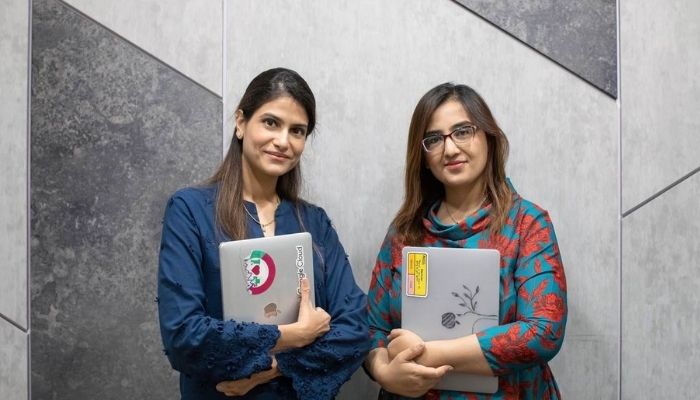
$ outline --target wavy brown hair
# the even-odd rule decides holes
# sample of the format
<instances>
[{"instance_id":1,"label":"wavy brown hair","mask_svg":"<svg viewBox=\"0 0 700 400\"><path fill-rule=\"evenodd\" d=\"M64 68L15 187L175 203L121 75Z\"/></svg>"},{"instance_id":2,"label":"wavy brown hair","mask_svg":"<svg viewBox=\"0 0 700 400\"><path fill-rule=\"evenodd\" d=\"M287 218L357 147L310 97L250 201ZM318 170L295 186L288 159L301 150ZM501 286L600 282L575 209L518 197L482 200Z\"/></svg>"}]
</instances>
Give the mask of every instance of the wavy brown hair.
<instances>
[{"instance_id":1,"label":"wavy brown hair","mask_svg":"<svg viewBox=\"0 0 700 400\"><path fill-rule=\"evenodd\" d=\"M244 139L237 139L235 127L232 141L224 159L212 177L207 180L206 184L214 184L218 186L216 202L216 218L218 226L233 240L246 238L247 226L247 221L244 208L242 170L242 143ZM315 100L313 93L305 80L297 72L284 68L274 68L261 73L252 80L246 89L236 109L241 111L246 118L250 117L263 105L278 98L286 96L291 97L304 108L308 118L307 137L312 133L316 123ZM280 198L289 200L295 203L298 212L299 193L301 185L301 168L298 163L294 168L278 178L276 186L276 191Z\"/></svg>"},{"instance_id":2,"label":"wavy brown hair","mask_svg":"<svg viewBox=\"0 0 700 400\"><path fill-rule=\"evenodd\" d=\"M393 221L393 225L403 243L407 245L421 245L424 230L422 220L431 205L445 196L445 190L443 184L435 178L430 170L426 168L425 155L421 143L427 129L431 117L437 108L449 100L455 100L461 103L473 123L486 134L488 153L484 174L487 200L492 204L489 227L491 233L499 231L506 223L507 215L512 203L512 194L506 181L505 168L509 147L507 138L496 122L488 106L481 96L469 86L444 83L428 91L419 101L413 113L409 129L406 160L404 201Z\"/></svg>"}]
</instances>

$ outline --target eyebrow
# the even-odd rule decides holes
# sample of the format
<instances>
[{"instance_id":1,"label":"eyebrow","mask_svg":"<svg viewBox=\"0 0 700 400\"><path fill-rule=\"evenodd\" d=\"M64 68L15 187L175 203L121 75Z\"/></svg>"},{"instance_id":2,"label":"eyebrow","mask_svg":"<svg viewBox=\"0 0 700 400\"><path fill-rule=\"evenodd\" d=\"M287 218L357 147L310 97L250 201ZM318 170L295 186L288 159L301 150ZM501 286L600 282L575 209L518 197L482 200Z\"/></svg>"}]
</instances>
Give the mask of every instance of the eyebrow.
<instances>
[{"instance_id":1,"label":"eyebrow","mask_svg":"<svg viewBox=\"0 0 700 400\"><path fill-rule=\"evenodd\" d=\"M271 113L267 112L262 114L261 114L260 118L269 118L273 119L278 122L282 122L282 119ZM291 126L295 128L299 128L308 129L308 125L306 124L291 124Z\"/></svg>"},{"instance_id":2,"label":"eyebrow","mask_svg":"<svg viewBox=\"0 0 700 400\"><path fill-rule=\"evenodd\" d=\"M451 126L450 131L450 132L454 131L454 130L464 126L474 125L471 121L467 120L459 122ZM424 136L441 135L443 131L437 130L432 130L430 131L426 131L424 135Z\"/></svg>"}]
</instances>

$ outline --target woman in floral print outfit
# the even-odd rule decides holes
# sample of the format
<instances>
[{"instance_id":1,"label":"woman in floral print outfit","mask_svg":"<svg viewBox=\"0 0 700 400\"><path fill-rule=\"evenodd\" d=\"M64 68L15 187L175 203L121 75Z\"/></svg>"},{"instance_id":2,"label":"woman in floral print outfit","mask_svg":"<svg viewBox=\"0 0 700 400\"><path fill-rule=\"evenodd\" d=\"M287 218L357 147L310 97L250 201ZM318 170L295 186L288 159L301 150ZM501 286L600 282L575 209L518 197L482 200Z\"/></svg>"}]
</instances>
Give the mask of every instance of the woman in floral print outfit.
<instances>
[{"instance_id":1,"label":"woman in floral print outfit","mask_svg":"<svg viewBox=\"0 0 700 400\"><path fill-rule=\"evenodd\" d=\"M365 362L366 371L383 387L379 398L422 397L428 399L560 399L561 395L547 362L557 354L563 342L567 313L565 275L553 226L547 211L519 196L505 174L505 163L508 152L508 142L483 99L469 86L445 83L427 92L416 106L410 126L407 151L404 202L390 226L374 267L368 295L372 349ZM500 251L500 320L498 325L468 336L450 340L424 341L413 332L401 329L401 298L402 250L404 246L492 248ZM499 390L493 394L470 393L431 389L445 373L450 371L499 376Z\"/></svg>"}]
</instances>

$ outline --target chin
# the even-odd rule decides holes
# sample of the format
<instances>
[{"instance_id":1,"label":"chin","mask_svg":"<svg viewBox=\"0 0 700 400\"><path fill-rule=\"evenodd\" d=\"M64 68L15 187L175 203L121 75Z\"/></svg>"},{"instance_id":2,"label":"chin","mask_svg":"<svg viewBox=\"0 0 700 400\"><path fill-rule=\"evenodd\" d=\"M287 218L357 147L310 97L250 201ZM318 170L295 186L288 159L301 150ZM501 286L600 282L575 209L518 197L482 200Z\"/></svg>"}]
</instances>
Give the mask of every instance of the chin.
<instances>
[{"instance_id":1,"label":"chin","mask_svg":"<svg viewBox=\"0 0 700 400\"><path fill-rule=\"evenodd\" d=\"M293 166L282 166L277 165L273 166L263 166L262 170L268 175L271 176L279 177L287 173L293 169Z\"/></svg>"},{"instance_id":2,"label":"chin","mask_svg":"<svg viewBox=\"0 0 700 400\"><path fill-rule=\"evenodd\" d=\"M446 188L450 187L455 188L461 188L473 185L477 183L478 179L474 177L444 177L441 181Z\"/></svg>"}]
</instances>

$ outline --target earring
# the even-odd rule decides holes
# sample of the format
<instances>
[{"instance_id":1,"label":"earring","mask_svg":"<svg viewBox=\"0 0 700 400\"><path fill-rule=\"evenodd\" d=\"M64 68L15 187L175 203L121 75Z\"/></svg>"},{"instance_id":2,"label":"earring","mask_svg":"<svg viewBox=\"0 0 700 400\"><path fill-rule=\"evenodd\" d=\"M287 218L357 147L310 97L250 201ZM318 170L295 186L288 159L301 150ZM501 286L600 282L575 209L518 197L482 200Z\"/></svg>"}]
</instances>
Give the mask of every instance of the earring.
<instances>
[{"instance_id":1,"label":"earring","mask_svg":"<svg viewBox=\"0 0 700 400\"><path fill-rule=\"evenodd\" d=\"M243 132L239 131L237 131L236 136L240 141L243 137Z\"/></svg>"}]
</instances>

